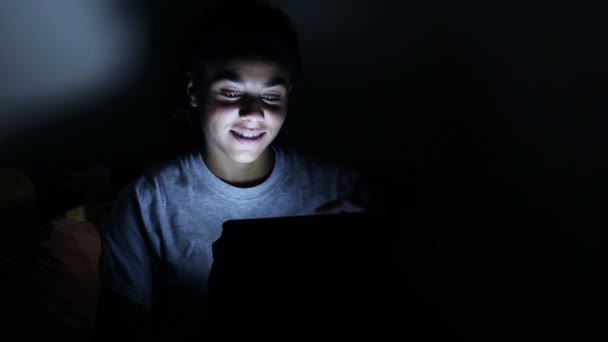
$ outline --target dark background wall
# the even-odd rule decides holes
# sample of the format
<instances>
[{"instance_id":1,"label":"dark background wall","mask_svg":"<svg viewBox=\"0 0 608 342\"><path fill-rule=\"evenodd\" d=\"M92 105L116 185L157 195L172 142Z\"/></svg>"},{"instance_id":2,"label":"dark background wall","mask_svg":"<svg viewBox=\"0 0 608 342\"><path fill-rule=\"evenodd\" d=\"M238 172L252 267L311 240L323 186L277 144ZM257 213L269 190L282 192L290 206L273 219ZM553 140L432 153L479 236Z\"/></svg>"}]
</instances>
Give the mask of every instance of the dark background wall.
<instances>
[{"instance_id":1,"label":"dark background wall","mask_svg":"<svg viewBox=\"0 0 608 342\"><path fill-rule=\"evenodd\" d=\"M328 159L357 164L380 175L391 206L399 209L414 192L420 212L438 227L435 232L440 254L449 255L451 271L480 281L476 287L469 282L453 283L453 288L496 298L484 284L506 284L521 291L497 300L504 304L524 292L540 298L527 315L547 316L546 308L574 307L591 320L591 314L579 299L593 307L601 301L600 262L601 234L607 222L605 212L607 185L605 178L606 79L605 8L600 2L499 1L272 1L289 14L301 36L305 69L279 142ZM118 91L59 110L31 110L60 116L37 125L32 118L20 133L1 142L2 164L27 167L46 176L67 168L78 169L104 161L124 170L127 179L143 167L169 158L181 149L179 123L172 116L182 93L183 60L180 52L188 39L187 21L197 15L195 2L178 4L134 2L133 9L144 19L145 51L129 79L122 81ZM523 278L503 276L509 269L536 284L529 293ZM449 306L455 311L467 301L462 297ZM492 305L476 301L480 312ZM561 321L557 312L545 323Z\"/></svg>"},{"instance_id":2,"label":"dark background wall","mask_svg":"<svg viewBox=\"0 0 608 342\"><path fill-rule=\"evenodd\" d=\"M479 190L477 205L489 204L485 197L502 192L516 203L539 207L563 218L596 224L602 217L600 197L607 189L601 179L605 166L600 151L607 145L603 138L605 99L602 95L606 52L601 39L606 32L600 5L516 1L487 3L479 1L452 2L438 0L425 2L378 1L320 2L274 1L290 15L300 33L305 65L303 78L295 94L281 142L325 157L362 164L407 164L424 171L429 191L442 181L457 196ZM196 2L182 1L182 6L132 1L129 10L142 22L138 62L133 65L128 78L114 83L117 90L75 103L68 93L64 101L75 105L62 107L32 106L45 120L28 120L21 130L14 129L0 144L4 165L45 164L56 166L112 160L146 166L174 155L179 137L177 124L170 125L182 88L183 46L188 41L187 21L196 16ZM3 111L25 118L25 110ZM35 63L45 64L43 53Z\"/></svg>"}]
</instances>

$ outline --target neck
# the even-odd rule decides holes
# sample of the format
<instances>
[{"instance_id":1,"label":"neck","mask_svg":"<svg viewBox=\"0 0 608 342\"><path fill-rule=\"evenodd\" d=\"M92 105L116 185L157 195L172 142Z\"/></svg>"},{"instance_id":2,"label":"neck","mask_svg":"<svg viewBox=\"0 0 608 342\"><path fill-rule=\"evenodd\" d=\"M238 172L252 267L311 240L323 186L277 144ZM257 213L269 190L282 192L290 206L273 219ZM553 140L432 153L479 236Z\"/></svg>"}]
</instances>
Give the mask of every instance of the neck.
<instances>
[{"instance_id":1,"label":"neck","mask_svg":"<svg viewBox=\"0 0 608 342\"><path fill-rule=\"evenodd\" d=\"M229 159L225 156L218 156L203 149L202 157L210 171L224 182L237 187L252 187L260 184L266 180L270 174L274 166L274 153L269 147L258 159L250 163L239 163Z\"/></svg>"}]
</instances>

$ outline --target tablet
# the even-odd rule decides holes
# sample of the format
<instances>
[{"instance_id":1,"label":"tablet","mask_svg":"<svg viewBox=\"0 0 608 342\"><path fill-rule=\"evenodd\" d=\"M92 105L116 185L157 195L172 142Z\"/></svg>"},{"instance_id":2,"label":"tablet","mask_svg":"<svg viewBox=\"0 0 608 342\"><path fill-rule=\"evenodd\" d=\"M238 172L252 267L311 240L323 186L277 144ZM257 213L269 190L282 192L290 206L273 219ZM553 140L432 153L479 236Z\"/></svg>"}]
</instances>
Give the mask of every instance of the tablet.
<instances>
[{"instance_id":1,"label":"tablet","mask_svg":"<svg viewBox=\"0 0 608 342\"><path fill-rule=\"evenodd\" d=\"M222 236L213 246L214 262L209 281L209 294L216 328L221 336L231 339L250 337L308 340L333 340L337 338L375 339L406 338L411 324L413 306L407 271L398 256L395 231L400 228L387 217L378 214L360 213L337 214L257 219L233 220L224 223Z\"/></svg>"}]
</instances>

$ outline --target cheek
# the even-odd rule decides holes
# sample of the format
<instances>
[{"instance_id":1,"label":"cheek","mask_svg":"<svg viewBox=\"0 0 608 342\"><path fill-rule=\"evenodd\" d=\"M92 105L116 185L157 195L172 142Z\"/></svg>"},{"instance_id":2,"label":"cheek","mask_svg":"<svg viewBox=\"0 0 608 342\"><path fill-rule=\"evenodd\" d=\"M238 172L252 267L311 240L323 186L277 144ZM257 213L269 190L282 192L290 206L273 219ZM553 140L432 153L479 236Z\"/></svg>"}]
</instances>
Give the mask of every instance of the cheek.
<instances>
[{"instance_id":1,"label":"cheek","mask_svg":"<svg viewBox=\"0 0 608 342\"><path fill-rule=\"evenodd\" d=\"M209 101L202 115L201 120L205 133L231 125L234 120L238 120L239 116L240 106L238 103L224 103L216 101ZM276 107L264 106L263 110L264 110L266 116L265 121L276 128L280 128L282 126L286 116L287 110L287 104Z\"/></svg>"},{"instance_id":2,"label":"cheek","mask_svg":"<svg viewBox=\"0 0 608 342\"><path fill-rule=\"evenodd\" d=\"M280 120L280 121L284 120L285 117L287 112L287 107L285 103L284 105L278 106L265 106L264 109L265 112L268 117L275 121Z\"/></svg>"},{"instance_id":3,"label":"cheek","mask_svg":"<svg viewBox=\"0 0 608 342\"><path fill-rule=\"evenodd\" d=\"M212 127L216 128L225 125L226 122L230 121L232 117L236 111L236 109L225 105L219 105L211 104L206 107L204 113L202 114L201 121L203 124L204 129L209 129Z\"/></svg>"},{"instance_id":4,"label":"cheek","mask_svg":"<svg viewBox=\"0 0 608 342\"><path fill-rule=\"evenodd\" d=\"M284 122L285 121L286 113L283 109L279 111L275 110L273 111L267 111L266 121L276 129L276 128L280 129Z\"/></svg>"}]
</instances>

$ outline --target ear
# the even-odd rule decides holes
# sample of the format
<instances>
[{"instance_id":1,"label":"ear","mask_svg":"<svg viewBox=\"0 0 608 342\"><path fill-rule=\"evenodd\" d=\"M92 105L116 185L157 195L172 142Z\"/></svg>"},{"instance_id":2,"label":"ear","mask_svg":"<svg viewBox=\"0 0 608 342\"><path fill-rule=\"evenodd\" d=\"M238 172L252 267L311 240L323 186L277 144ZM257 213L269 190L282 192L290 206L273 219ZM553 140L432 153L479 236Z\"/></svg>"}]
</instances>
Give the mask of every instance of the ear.
<instances>
[{"instance_id":1,"label":"ear","mask_svg":"<svg viewBox=\"0 0 608 342\"><path fill-rule=\"evenodd\" d=\"M198 107L198 100L195 93L194 88L194 83L191 72L187 72L187 81L186 92L188 96L190 105L195 108Z\"/></svg>"}]
</instances>

